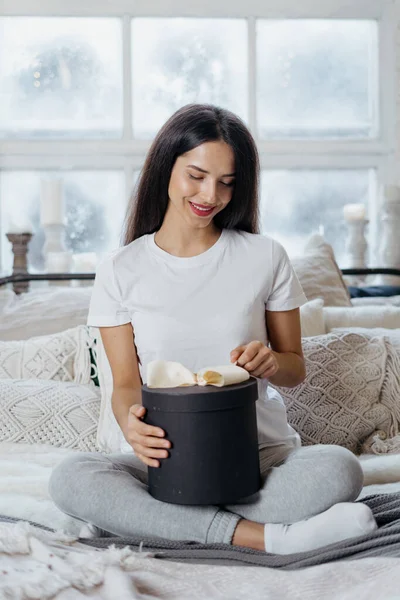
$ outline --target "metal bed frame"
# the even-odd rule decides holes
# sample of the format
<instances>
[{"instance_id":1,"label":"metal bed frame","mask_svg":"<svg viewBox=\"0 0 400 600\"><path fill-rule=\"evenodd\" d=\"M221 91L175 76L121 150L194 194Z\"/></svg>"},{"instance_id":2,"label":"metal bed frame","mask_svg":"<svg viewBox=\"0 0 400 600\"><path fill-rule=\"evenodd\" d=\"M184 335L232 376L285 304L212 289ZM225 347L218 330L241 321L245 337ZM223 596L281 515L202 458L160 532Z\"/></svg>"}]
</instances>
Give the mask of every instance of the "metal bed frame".
<instances>
[{"instance_id":1,"label":"metal bed frame","mask_svg":"<svg viewBox=\"0 0 400 600\"><path fill-rule=\"evenodd\" d=\"M37 274L23 273L15 273L8 276L0 277L0 287L12 282L15 293L20 293L23 291L28 291L30 281L55 281L78 280L94 280L96 273L41 273ZM400 269L396 268L370 267L372 268L356 268L340 269L343 276L348 276L388 275L400 277ZM26 290L21 289L21 284L25 284Z\"/></svg>"}]
</instances>

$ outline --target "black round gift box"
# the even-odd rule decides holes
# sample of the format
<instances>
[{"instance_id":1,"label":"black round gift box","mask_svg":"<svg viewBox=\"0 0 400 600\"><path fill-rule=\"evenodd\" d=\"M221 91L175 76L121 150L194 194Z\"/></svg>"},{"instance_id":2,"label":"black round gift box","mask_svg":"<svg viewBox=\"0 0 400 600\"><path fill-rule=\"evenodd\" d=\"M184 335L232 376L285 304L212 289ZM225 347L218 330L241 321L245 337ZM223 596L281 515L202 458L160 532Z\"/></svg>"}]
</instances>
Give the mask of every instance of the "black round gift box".
<instances>
[{"instance_id":1,"label":"black round gift box","mask_svg":"<svg viewBox=\"0 0 400 600\"><path fill-rule=\"evenodd\" d=\"M160 467L148 467L148 477L149 493L155 498L168 503L193 505L232 504L257 492L261 486L258 446L256 407L255 403L258 397L257 380L252 377L245 382L222 387L208 386L186 386L170 388L150 388L142 385L142 404L147 409L144 422L164 429L166 439L170 440L169 457L159 459Z\"/></svg>"}]
</instances>

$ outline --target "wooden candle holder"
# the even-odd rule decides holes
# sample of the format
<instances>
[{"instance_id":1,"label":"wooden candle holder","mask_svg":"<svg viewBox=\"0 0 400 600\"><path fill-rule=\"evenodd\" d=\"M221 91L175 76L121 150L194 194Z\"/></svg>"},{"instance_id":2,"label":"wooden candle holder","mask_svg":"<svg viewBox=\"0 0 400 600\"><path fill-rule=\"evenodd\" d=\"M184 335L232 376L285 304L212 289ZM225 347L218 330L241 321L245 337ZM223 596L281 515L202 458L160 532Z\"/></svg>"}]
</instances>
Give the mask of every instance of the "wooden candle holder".
<instances>
[{"instance_id":1,"label":"wooden candle holder","mask_svg":"<svg viewBox=\"0 0 400 600\"><path fill-rule=\"evenodd\" d=\"M12 251L14 255L12 275L21 274L28 274L28 263L27 256L29 243L33 235L32 233L6 233L6 236L12 245ZM17 281L13 283L13 289L16 294L27 292L29 288L29 281Z\"/></svg>"}]
</instances>

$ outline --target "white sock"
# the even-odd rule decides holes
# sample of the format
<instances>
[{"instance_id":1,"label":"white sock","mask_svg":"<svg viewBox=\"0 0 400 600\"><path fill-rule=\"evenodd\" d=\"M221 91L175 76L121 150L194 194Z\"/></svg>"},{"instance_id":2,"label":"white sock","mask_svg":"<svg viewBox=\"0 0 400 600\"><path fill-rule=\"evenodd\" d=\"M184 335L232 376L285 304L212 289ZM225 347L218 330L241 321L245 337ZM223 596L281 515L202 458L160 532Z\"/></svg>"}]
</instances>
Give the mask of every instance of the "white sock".
<instances>
[{"instance_id":1,"label":"white sock","mask_svg":"<svg viewBox=\"0 0 400 600\"><path fill-rule=\"evenodd\" d=\"M350 538L364 535L375 530L377 525L370 508L362 503L345 502L336 504L322 513L308 519L290 525L274 524L267 523L264 528L264 539L266 552L277 554L288 554L312 550Z\"/></svg>"}]
</instances>

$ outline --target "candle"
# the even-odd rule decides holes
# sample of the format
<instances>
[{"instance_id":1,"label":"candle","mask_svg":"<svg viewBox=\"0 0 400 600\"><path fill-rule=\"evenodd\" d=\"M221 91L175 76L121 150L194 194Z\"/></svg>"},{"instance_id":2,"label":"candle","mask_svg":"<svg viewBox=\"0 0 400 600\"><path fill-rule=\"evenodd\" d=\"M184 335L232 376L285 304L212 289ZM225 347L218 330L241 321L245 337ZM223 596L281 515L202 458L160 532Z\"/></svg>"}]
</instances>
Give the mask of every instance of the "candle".
<instances>
[{"instance_id":1,"label":"candle","mask_svg":"<svg viewBox=\"0 0 400 600\"><path fill-rule=\"evenodd\" d=\"M46 255L46 269L48 273L65 273L70 272L71 268L72 256L72 251L49 251Z\"/></svg>"},{"instance_id":2,"label":"candle","mask_svg":"<svg viewBox=\"0 0 400 600\"><path fill-rule=\"evenodd\" d=\"M28 233L33 233L33 228L32 224L27 217L23 216L14 220L11 216L8 221L7 233L15 234Z\"/></svg>"},{"instance_id":3,"label":"candle","mask_svg":"<svg viewBox=\"0 0 400 600\"><path fill-rule=\"evenodd\" d=\"M82 253L74 254L72 258L73 264L74 272L81 273L87 272L91 273L95 272L97 263L97 254L93 252L88 252L86 253Z\"/></svg>"},{"instance_id":4,"label":"candle","mask_svg":"<svg viewBox=\"0 0 400 600\"><path fill-rule=\"evenodd\" d=\"M365 205L360 203L358 204L346 204L343 208L343 212L345 220L349 222L356 221L361 221L365 220L365 216L366 212L365 209Z\"/></svg>"},{"instance_id":5,"label":"candle","mask_svg":"<svg viewBox=\"0 0 400 600\"><path fill-rule=\"evenodd\" d=\"M64 207L62 183L62 179L41 179L41 197L40 201L41 225L44 226L54 224L64 224Z\"/></svg>"}]
</instances>

